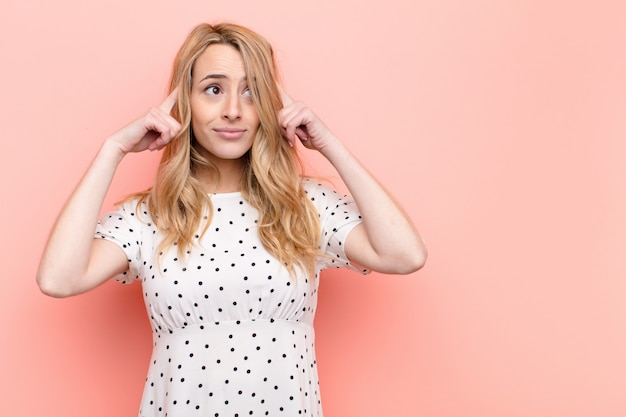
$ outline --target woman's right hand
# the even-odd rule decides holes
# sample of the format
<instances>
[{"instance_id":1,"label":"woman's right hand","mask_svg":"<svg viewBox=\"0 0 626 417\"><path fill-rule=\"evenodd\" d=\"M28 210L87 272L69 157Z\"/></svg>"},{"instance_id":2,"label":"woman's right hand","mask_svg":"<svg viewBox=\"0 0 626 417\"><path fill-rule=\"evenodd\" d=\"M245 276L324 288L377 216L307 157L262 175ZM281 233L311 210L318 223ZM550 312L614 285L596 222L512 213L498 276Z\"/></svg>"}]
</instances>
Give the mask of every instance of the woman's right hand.
<instances>
[{"instance_id":1,"label":"woman's right hand","mask_svg":"<svg viewBox=\"0 0 626 417\"><path fill-rule=\"evenodd\" d=\"M170 115L171 110L177 101L179 88L177 86L163 102L160 106L151 108L145 115L137 119L115 133L106 140L111 145L116 145L122 156L130 152L141 152L147 150L154 151L162 149L168 143L181 131L181 124Z\"/></svg>"},{"instance_id":2,"label":"woman's right hand","mask_svg":"<svg viewBox=\"0 0 626 417\"><path fill-rule=\"evenodd\" d=\"M57 297L64 297L85 292L101 284L111 277L128 269L128 261L126 255L120 247L113 243L100 239L94 239L94 232L104 200L119 163L128 152L140 152L146 150L159 150L171 141L181 131L181 125L169 114L178 99L178 89L175 89L160 106L149 110L146 115L134 121L111 136L106 140L85 174L63 208L53 228L42 256L36 279L43 293Z\"/></svg>"}]
</instances>

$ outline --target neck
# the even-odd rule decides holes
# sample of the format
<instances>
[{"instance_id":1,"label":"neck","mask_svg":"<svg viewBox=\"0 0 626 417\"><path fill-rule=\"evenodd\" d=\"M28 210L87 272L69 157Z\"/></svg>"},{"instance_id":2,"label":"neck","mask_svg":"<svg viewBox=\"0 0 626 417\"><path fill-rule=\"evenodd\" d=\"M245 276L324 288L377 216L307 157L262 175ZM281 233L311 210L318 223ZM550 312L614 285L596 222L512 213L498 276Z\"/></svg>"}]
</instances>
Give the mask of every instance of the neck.
<instances>
[{"instance_id":1,"label":"neck","mask_svg":"<svg viewBox=\"0 0 626 417\"><path fill-rule=\"evenodd\" d=\"M241 160L228 160L218 164L215 164L219 172L219 177L217 178L206 171L201 171L196 173L195 177L202 183L204 188L207 193L227 193L241 191L242 165Z\"/></svg>"}]
</instances>

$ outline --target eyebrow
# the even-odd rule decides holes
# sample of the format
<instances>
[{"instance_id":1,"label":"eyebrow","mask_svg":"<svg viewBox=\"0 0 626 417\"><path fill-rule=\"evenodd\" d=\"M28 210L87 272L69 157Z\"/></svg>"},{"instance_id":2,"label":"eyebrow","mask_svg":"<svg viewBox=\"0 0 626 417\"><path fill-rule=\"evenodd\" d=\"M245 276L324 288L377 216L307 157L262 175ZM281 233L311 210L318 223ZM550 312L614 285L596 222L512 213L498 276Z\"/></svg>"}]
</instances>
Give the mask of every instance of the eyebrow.
<instances>
[{"instance_id":1,"label":"eyebrow","mask_svg":"<svg viewBox=\"0 0 626 417\"><path fill-rule=\"evenodd\" d=\"M211 74L208 74L206 75L197 82L200 83L206 80L211 79L226 79L230 78L226 75L221 73L215 73ZM242 80L247 83L248 82L248 78L247 77Z\"/></svg>"},{"instance_id":2,"label":"eyebrow","mask_svg":"<svg viewBox=\"0 0 626 417\"><path fill-rule=\"evenodd\" d=\"M226 75L217 73L219 74L208 74L198 81L201 82L208 79L226 79L227 77Z\"/></svg>"}]
</instances>

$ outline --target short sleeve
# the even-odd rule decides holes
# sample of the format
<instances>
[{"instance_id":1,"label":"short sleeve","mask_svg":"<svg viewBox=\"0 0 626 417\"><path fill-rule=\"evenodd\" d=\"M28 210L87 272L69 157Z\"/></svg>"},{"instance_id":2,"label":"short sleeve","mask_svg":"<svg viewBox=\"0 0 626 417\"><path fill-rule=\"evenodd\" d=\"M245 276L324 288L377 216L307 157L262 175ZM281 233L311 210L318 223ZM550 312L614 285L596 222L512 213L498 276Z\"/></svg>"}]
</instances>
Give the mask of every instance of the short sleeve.
<instances>
[{"instance_id":1,"label":"short sleeve","mask_svg":"<svg viewBox=\"0 0 626 417\"><path fill-rule=\"evenodd\" d=\"M347 195L342 195L327 185L317 182L312 179L305 179L303 183L307 195L318 211L321 225L320 248L330 258L322 260L322 268L336 268L345 267L365 275L371 271L350 263L345 253L345 240L354 227L363 222L357 206L352 197Z\"/></svg>"},{"instance_id":2,"label":"short sleeve","mask_svg":"<svg viewBox=\"0 0 626 417\"><path fill-rule=\"evenodd\" d=\"M114 211L104 214L98 222L94 238L105 239L118 245L126 254L129 264L129 270L114 277L114 279L124 284L131 283L140 278L141 253L142 241L141 235L142 225L136 213L137 201L127 201L120 206Z\"/></svg>"}]
</instances>

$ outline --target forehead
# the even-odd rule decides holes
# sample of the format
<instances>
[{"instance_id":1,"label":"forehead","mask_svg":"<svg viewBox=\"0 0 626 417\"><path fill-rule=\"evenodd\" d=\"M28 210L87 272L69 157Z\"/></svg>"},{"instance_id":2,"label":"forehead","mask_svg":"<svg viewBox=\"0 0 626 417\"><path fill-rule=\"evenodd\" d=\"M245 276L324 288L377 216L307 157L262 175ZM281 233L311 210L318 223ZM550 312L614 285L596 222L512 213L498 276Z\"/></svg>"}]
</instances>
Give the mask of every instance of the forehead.
<instances>
[{"instance_id":1,"label":"forehead","mask_svg":"<svg viewBox=\"0 0 626 417\"><path fill-rule=\"evenodd\" d=\"M208 46L202 54L198 58L193 66L192 79L197 80L201 79L211 74L221 75L225 75L229 78L245 78L246 73L241 53L233 46L226 44L213 44Z\"/></svg>"}]
</instances>

